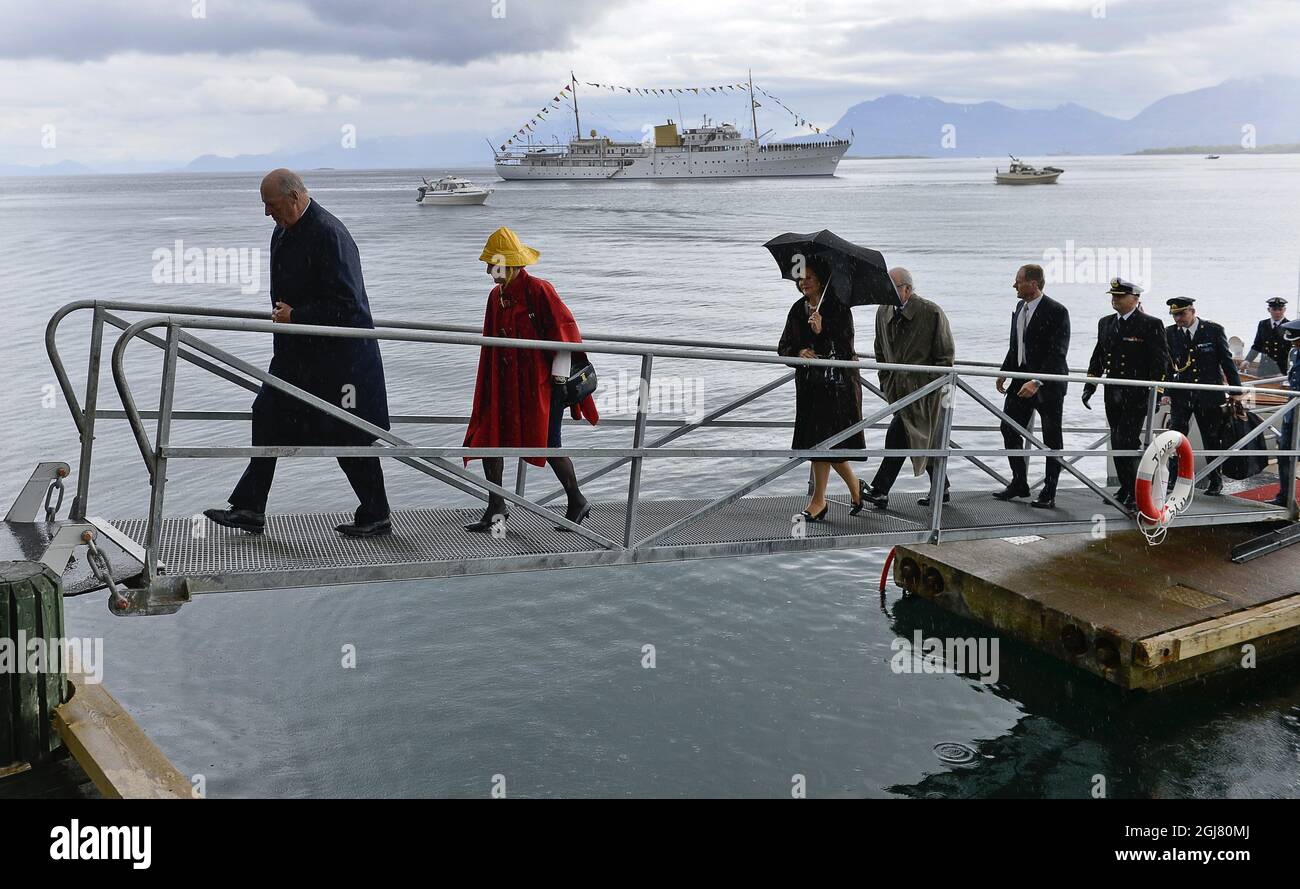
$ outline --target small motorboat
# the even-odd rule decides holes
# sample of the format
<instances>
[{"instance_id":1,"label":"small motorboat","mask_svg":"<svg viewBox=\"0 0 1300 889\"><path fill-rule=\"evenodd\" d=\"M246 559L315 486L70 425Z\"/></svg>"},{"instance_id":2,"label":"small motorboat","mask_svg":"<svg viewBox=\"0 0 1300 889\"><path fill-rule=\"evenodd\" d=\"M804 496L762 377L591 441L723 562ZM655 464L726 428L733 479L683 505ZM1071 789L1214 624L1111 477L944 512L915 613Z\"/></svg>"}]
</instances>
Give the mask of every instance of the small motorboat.
<instances>
[{"instance_id":1,"label":"small motorboat","mask_svg":"<svg viewBox=\"0 0 1300 889\"><path fill-rule=\"evenodd\" d=\"M1216 154L1207 155L1205 159L1211 160L1215 160L1220 159L1220 155Z\"/></svg>"},{"instance_id":2,"label":"small motorboat","mask_svg":"<svg viewBox=\"0 0 1300 889\"><path fill-rule=\"evenodd\" d=\"M1011 156L1011 164L1005 173L998 169L994 172L997 184L1051 184L1055 183L1064 170L1049 166L1041 168L1036 168L1021 161L1017 157Z\"/></svg>"},{"instance_id":3,"label":"small motorboat","mask_svg":"<svg viewBox=\"0 0 1300 889\"><path fill-rule=\"evenodd\" d=\"M448 206L481 205L494 190L480 186L464 178L449 175L441 178L434 183L422 177L424 184L418 188L417 203L422 206Z\"/></svg>"}]
</instances>

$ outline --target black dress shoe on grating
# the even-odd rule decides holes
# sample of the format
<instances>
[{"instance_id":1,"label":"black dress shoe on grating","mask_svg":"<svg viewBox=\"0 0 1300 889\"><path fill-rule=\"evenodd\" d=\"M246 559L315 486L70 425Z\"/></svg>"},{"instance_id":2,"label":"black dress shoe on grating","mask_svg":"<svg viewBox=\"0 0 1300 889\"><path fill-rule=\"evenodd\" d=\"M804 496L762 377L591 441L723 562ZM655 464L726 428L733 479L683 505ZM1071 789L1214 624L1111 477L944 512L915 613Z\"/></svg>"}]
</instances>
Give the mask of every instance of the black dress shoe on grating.
<instances>
[{"instance_id":1,"label":"black dress shoe on grating","mask_svg":"<svg viewBox=\"0 0 1300 889\"><path fill-rule=\"evenodd\" d=\"M1018 497L1026 497L1030 496L1030 490L1027 484L1023 483L1018 484L1013 482L1002 490L992 493L993 498L1003 501L1009 501Z\"/></svg>"},{"instance_id":2,"label":"black dress shoe on grating","mask_svg":"<svg viewBox=\"0 0 1300 889\"><path fill-rule=\"evenodd\" d=\"M219 525L244 531L254 534L263 534L265 526L265 514L242 509L207 509L203 514L213 522Z\"/></svg>"},{"instance_id":3,"label":"black dress shoe on grating","mask_svg":"<svg viewBox=\"0 0 1300 889\"><path fill-rule=\"evenodd\" d=\"M877 509L884 510L888 508L889 500L888 494L884 493L879 493L868 487L862 491L862 499Z\"/></svg>"},{"instance_id":4,"label":"black dress shoe on grating","mask_svg":"<svg viewBox=\"0 0 1300 889\"><path fill-rule=\"evenodd\" d=\"M923 507L926 507L930 505L930 498L928 495L918 499L917 504ZM946 489L943 494L942 501L945 504L950 502L951 500L950 492Z\"/></svg>"},{"instance_id":5,"label":"black dress shoe on grating","mask_svg":"<svg viewBox=\"0 0 1300 889\"><path fill-rule=\"evenodd\" d=\"M1045 498L1041 496L1030 502L1031 507L1043 509L1051 509L1055 508L1055 501L1054 497L1049 497Z\"/></svg>"},{"instance_id":6,"label":"black dress shoe on grating","mask_svg":"<svg viewBox=\"0 0 1300 889\"><path fill-rule=\"evenodd\" d=\"M385 518L374 522L341 524L336 527L336 531L345 536L357 538L364 538L388 535L392 532L391 518Z\"/></svg>"}]
</instances>

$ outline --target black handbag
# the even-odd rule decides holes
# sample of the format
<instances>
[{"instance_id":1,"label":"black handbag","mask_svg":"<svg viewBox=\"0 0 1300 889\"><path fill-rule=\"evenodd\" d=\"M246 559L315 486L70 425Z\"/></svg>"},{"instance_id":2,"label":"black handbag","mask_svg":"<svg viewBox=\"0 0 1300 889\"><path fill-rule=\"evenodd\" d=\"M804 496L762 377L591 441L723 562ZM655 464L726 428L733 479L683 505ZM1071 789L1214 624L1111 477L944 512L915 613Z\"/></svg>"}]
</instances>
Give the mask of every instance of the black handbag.
<instances>
[{"instance_id":1,"label":"black handbag","mask_svg":"<svg viewBox=\"0 0 1300 889\"><path fill-rule=\"evenodd\" d=\"M557 387L561 388L562 400L566 407L573 407L595 392L598 382L596 371L585 352L573 351L571 355L571 370L569 378L562 384L556 383ZM529 318L539 339L545 339L531 301L527 305Z\"/></svg>"},{"instance_id":2,"label":"black handbag","mask_svg":"<svg viewBox=\"0 0 1300 889\"><path fill-rule=\"evenodd\" d=\"M566 406L573 406L578 404L584 399L594 393L598 384L597 376L594 367L587 358L586 353L580 352L573 352L572 364L579 365L563 385L563 401Z\"/></svg>"},{"instance_id":3,"label":"black handbag","mask_svg":"<svg viewBox=\"0 0 1300 889\"><path fill-rule=\"evenodd\" d=\"M1229 413L1223 430L1227 433L1224 446L1240 440L1258 427L1262 421L1258 415L1248 411L1239 403L1233 403L1228 407ZM1241 480L1253 477L1266 469L1268 461L1267 456L1231 456L1221 466L1223 475L1236 480ZM1261 450L1267 447L1266 441L1261 437L1248 444L1247 448L1254 450Z\"/></svg>"}]
</instances>

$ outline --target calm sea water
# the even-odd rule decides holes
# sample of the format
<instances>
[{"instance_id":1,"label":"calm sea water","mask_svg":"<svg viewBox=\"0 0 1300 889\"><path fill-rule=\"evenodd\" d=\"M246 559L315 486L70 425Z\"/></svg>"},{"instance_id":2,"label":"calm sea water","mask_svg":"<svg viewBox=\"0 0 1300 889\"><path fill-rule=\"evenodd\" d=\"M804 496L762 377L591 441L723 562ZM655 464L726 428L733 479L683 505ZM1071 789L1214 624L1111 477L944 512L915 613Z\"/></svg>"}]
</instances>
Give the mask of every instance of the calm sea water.
<instances>
[{"instance_id":1,"label":"calm sea water","mask_svg":"<svg viewBox=\"0 0 1300 889\"><path fill-rule=\"evenodd\" d=\"M888 664L896 636L975 633L890 590L883 601L876 591L883 549L205 597L166 618L116 620L99 594L68 601L69 632L106 638L106 683L185 774L204 774L209 796L487 795L497 774L516 796L788 796L794 775L805 775L809 796L1086 796L1101 773L1112 796L1294 796L1300 793L1300 681L1287 669L1242 686L1127 703L1006 642L1001 682L993 686L955 675L895 675ZM477 256L488 233L506 223L543 252L536 273L553 281L587 330L775 343L794 293L760 245L776 233L829 228L912 269L919 292L944 305L963 359L999 360L1005 347L1016 266L1073 250L1076 263L1047 287L1074 315L1073 365L1086 364L1109 270L1081 262L1083 248L1126 252L1158 312L1169 295L1194 295L1203 314L1248 339L1269 295L1295 296L1300 254L1300 157L1064 158L1067 173L1056 188L995 188L991 160L845 161L835 179L669 183L500 183L486 208L422 209L413 202L418 175L408 171L309 173L314 196L348 225L359 245L376 316L479 324L488 286ZM263 219L255 174L0 179L0 276L8 293L1 365L0 478L14 493L39 459L75 460L78 448L66 407L43 398L53 378L41 344L45 321L60 304L87 297L257 307L267 305L269 220ZM383 345L393 412L463 414L469 407L476 354L462 346ZM260 248L261 292L244 295L237 284L155 284L155 249L185 247ZM125 425L106 424L98 441L91 512L126 518L144 514L148 483ZM282 462L270 507L277 511L351 509L352 495L332 462ZM648 462L645 496L716 493L764 468L753 461ZM168 513L187 515L224 502L241 464L182 460L169 470ZM656 373L703 390L707 410L768 376L731 365L656 361ZM247 408L246 394L189 368L181 376L177 407ZM386 470L395 507L461 502L427 478L394 464ZM247 426L178 423L175 442L243 444ZM128 362L141 405L153 401L158 355L140 346ZM786 444L789 432L693 435L700 444ZM790 393L778 389L741 416L789 420ZM81 372L88 321L83 314L60 341L71 366ZM611 427L567 434L566 444L621 445L629 433ZM269 347L256 336L211 337L262 363ZM947 766L933 751L946 741L976 748L974 764ZM459 444L463 429L405 428L419 442ZM989 479L958 465L954 486L989 488ZM599 368L607 381L634 364L605 356ZM1097 424L1072 395L1067 423ZM342 646L356 646L358 668L340 668ZM643 645L656 646L656 669L642 668ZM591 491L617 497L621 477ZM803 477L791 477L775 490L799 491ZM870 310L858 310L859 331L870 331ZM455 171L487 182L490 170ZM110 381L100 403L116 406Z\"/></svg>"}]
</instances>

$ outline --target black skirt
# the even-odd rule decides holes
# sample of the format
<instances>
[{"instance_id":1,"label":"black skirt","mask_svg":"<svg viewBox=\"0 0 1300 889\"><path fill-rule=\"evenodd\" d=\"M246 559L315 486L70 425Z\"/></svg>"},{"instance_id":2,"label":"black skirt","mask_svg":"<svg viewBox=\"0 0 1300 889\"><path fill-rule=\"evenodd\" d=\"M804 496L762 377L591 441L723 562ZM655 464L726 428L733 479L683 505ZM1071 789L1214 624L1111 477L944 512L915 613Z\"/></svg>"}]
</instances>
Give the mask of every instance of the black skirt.
<instances>
[{"instance_id":1,"label":"black skirt","mask_svg":"<svg viewBox=\"0 0 1300 889\"><path fill-rule=\"evenodd\" d=\"M847 368L801 367L796 370L795 384L796 396L796 415L792 449L813 449L822 442L861 420L859 386L853 371ZM860 430L832 447L839 449L862 450L866 448L864 433ZM851 459L866 460L865 456Z\"/></svg>"}]
</instances>

